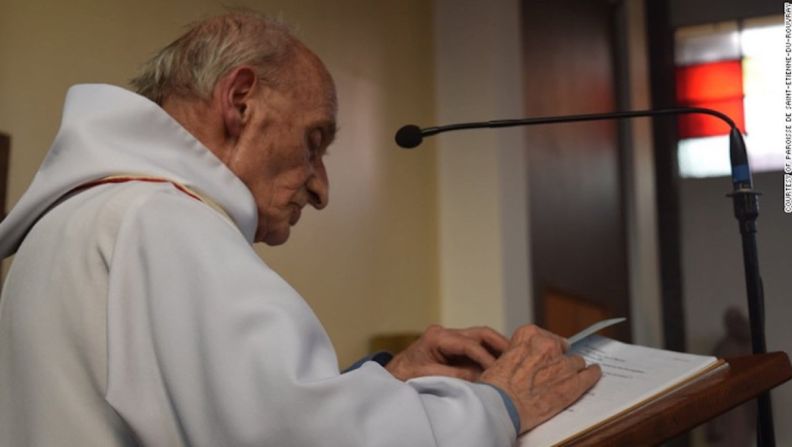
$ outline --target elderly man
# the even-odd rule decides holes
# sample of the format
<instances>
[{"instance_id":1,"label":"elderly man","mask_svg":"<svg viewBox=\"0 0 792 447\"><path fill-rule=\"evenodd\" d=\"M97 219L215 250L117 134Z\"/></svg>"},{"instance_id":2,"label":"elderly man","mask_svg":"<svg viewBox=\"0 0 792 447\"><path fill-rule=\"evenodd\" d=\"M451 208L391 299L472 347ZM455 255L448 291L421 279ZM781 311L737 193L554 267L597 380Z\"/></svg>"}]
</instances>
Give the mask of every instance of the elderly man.
<instances>
[{"instance_id":1,"label":"elderly man","mask_svg":"<svg viewBox=\"0 0 792 447\"><path fill-rule=\"evenodd\" d=\"M523 327L509 340L489 329L448 330L433 326L411 347L391 360L368 361L341 375L327 334L302 298L254 254L251 243L282 244L307 204L321 210L328 202L328 180L322 156L335 135L336 98L332 79L320 60L281 26L255 14L237 13L205 20L156 55L133 83L139 94L106 85L74 86L67 96L62 125L53 146L30 187L0 227L0 254L17 253L3 292L0 314L0 446L242 446L509 446L517 434L531 429L576 400L601 374L577 357L564 355L565 340L532 326Z\"/></svg>"}]
</instances>

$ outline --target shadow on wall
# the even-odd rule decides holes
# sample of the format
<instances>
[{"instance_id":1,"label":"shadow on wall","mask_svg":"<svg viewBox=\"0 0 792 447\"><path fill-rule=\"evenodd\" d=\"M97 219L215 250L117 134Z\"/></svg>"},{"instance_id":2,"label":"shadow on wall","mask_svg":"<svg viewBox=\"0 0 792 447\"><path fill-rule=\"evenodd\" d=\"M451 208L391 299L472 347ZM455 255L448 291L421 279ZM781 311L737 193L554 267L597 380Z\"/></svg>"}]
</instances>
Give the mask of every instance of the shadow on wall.
<instances>
[{"instance_id":1,"label":"shadow on wall","mask_svg":"<svg viewBox=\"0 0 792 447\"><path fill-rule=\"evenodd\" d=\"M710 447L741 447L754 445L757 415L756 402L752 400L728 412L706 424L706 441ZM752 351L749 320L738 307L730 307L724 312L723 322L725 333L713 350L712 354L720 358L750 355Z\"/></svg>"}]
</instances>

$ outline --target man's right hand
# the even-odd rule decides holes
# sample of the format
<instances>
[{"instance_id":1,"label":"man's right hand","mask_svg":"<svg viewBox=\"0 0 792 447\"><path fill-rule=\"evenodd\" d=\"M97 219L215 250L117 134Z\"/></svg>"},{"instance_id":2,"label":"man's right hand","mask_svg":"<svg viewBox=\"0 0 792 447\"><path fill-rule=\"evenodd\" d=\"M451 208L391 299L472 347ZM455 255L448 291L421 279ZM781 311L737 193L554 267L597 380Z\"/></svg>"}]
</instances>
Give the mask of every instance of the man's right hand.
<instances>
[{"instance_id":1,"label":"man's right hand","mask_svg":"<svg viewBox=\"0 0 792 447\"><path fill-rule=\"evenodd\" d=\"M520 417L521 433L526 432L552 417L573 403L599 380L602 372L597 364L586 367L583 357L575 355L564 355L569 346L565 339L533 325L520 327L513 335L508 349L498 358L496 362L481 375L480 381L496 386L505 392L511 397Z\"/></svg>"}]
</instances>

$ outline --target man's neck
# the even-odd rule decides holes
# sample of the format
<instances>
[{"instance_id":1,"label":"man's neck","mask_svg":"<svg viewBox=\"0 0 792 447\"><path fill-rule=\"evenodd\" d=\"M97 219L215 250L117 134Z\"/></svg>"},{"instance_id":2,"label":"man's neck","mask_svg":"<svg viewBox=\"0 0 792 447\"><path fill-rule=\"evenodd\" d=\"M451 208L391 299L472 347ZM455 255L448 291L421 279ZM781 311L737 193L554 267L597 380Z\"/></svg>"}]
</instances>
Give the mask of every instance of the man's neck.
<instances>
[{"instance_id":1,"label":"man's neck","mask_svg":"<svg viewBox=\"0 0 792 447\"><path fill-rule=\"evenodd\" d=\"M175 97L167 97L162 104L162 108L178 122L199 141L213 152L222 161L226 152L227 138L220 130L224 128L220 112L214 108L212 103L204 100Z\"/></svg>"}]
</instances>

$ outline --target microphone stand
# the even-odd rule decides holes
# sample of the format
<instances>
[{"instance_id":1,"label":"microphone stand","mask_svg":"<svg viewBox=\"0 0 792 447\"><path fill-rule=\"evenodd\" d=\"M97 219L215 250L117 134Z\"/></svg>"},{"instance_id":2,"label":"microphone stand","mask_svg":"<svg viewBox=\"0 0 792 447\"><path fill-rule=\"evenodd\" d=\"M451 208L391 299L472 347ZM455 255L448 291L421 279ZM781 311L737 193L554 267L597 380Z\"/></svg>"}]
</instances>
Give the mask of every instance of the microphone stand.
<instances>
[{"instance_id":1,"label":"microphone stand","mask_svg":"<svg viewBox=\"0 0 792 447\"><path fill-rule=\"evenodd\" d=\"M760 275L756 239L756 220L758 216L758 192L753 189L752 178L743 136L731 118L720 112L712 109L689 107L674 108L560 116L555 116L462 123L426 128L422 129L414 125L403 126L396 134L395 139L398 145L407 149L415 148L422 142L423 138L444 132L467 129L511 127L515 126L590 121L686 114L707 114L718 118L728 124L730 128L729 137L731 172L733 191L727 195L732 198L735 218L737 219L742 241L743 257L753 354L766 354L766 344L764 324L764 298L762 282ZM775 447L775 442L772 409L769 391L758 396L758 416L757 439L759 447Z\"/></svg>"}]
</instances>

